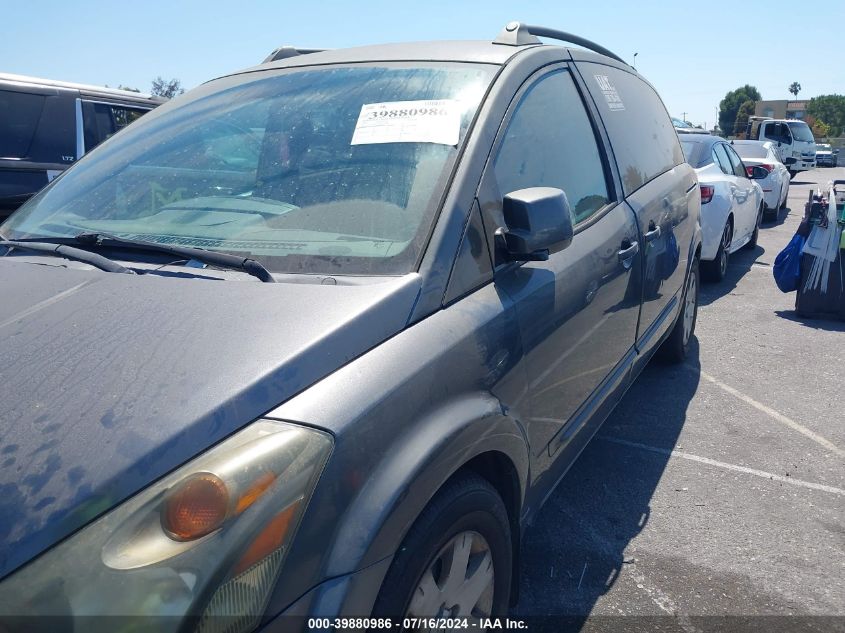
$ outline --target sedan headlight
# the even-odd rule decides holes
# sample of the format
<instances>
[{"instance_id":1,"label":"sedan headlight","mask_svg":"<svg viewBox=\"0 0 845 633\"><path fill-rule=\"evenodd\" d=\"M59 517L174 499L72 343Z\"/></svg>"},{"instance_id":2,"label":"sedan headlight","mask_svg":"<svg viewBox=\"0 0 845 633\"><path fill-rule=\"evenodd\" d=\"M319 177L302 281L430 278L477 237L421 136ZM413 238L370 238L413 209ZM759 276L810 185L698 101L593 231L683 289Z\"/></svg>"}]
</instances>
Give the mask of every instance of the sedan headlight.
<instances>
[{"instance_id":1,"label":"sedan headlight","mask_svg":"<svg viewBox=\"0 0 845 633\"><path fill-rule=\"evenodd\" d=\"M201 633L221 631L240 633L252 630L260 620L311 492L330 452L333 442L328 434L282 422L258 421L142 491L0 583L0 630L74 630L83 631L195 630Z\"/></svg>"}]
</instances>

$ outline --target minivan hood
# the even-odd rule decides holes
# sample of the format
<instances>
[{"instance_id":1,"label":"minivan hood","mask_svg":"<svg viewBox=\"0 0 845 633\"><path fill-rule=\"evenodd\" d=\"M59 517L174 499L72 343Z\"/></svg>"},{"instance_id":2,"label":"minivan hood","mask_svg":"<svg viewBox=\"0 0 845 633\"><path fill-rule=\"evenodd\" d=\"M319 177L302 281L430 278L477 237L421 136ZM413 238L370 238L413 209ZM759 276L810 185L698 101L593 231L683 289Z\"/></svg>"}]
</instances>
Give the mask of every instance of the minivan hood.
<instances>
[{"instance_id":1,"label":"minivan hood","mask_svg":"<svg viewBox=\"0 0 845 633\"><path fill-rule=\"evenodd\" d=\"M7 261L0 262L0 338L3 354L0 370L0 578L168 472L405 327L420 288L419 275L413 274L360 285L332 285L211 280L120 274Z\"/></svg>"}]
</instances>

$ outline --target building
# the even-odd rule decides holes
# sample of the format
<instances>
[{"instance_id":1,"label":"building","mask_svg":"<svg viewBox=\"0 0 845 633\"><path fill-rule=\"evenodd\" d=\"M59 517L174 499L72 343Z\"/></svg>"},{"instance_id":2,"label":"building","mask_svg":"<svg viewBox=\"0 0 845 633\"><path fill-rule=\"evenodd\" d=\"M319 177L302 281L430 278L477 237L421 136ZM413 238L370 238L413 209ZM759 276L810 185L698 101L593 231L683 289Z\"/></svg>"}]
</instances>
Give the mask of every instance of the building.
<instances>
[{"instance_id":1,"label":"building","mask_svg":"<svg viewBox=\"0 0 845 633\"><path fill-rule=\"evenodd\" d=\"M759 116L768 117L776 119L805 119L806 113L807 101L769 100L762 100L755 103L755 116Z\"/></svg>"}]
</instances>

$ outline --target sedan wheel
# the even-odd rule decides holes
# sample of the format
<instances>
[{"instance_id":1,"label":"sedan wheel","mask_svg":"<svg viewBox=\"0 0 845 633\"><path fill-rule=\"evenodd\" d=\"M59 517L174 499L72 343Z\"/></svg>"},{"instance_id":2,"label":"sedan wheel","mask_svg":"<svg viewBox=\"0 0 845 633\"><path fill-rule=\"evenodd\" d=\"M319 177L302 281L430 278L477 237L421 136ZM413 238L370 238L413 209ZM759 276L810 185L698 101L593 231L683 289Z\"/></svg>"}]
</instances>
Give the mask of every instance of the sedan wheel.
<instances>
[{"instance_id":1,"label":"sedan wheel","mask_svg":"<svg viewBox=\"0 0 845 633\"><path fill-rule=\"evenodd\" d=\"M723 231L722 239L717 257L719 269L719 276L721 280L727 273L728 264L730 255L730 248L732 240L732 226L730 222L727 222Z\"/></svg>"},{"instance_id":2,"label":"sedan wheel","mask_svg":"<svg viewBox=\"0 0 845 633\"><path fill-rule=\"evenodd\" d=\"M755 247L756 248L759 236L760 225L761 225L765 212L766 207L764 202L762 201L757 215L755 227L752 235L750 240L744 247L752 251Z\"/></svg>"},{"instance_id":3,"label":"sedan wheel","mask_svg":"<svg viewBox=\"0 0 845 633\"><path fill-rule=\"evenodd\" d=\"M726 275L728 267L733 231L733 226L730 218L725 224L716 256L714 260L702 262L703 271L708 281L715 282L719 282L723 280Z\"/></svg>"}]
</instances>

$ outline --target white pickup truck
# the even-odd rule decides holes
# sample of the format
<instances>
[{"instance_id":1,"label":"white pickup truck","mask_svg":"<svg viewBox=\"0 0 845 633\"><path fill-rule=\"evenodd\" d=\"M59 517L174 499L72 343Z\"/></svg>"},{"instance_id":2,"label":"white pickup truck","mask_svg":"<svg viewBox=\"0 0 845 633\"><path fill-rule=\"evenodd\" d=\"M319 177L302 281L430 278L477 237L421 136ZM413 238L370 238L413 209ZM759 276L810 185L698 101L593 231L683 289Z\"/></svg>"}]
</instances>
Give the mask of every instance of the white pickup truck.
<instances>
[{"instance_id":1,"label":"white pickup truck","mask_svg":"<svg viewBox=\"0 0 845 633\"><path fill-rule=\"evenodd\" d=\"M798 172L816 168L816 146L812 132L806 122L796 119L775 119L753 116L749 118L746 130L746 138L754 140L765 140L772 141L775 145L781 161L788 168L791 178Z\"/></svg>"}]
</instances>

